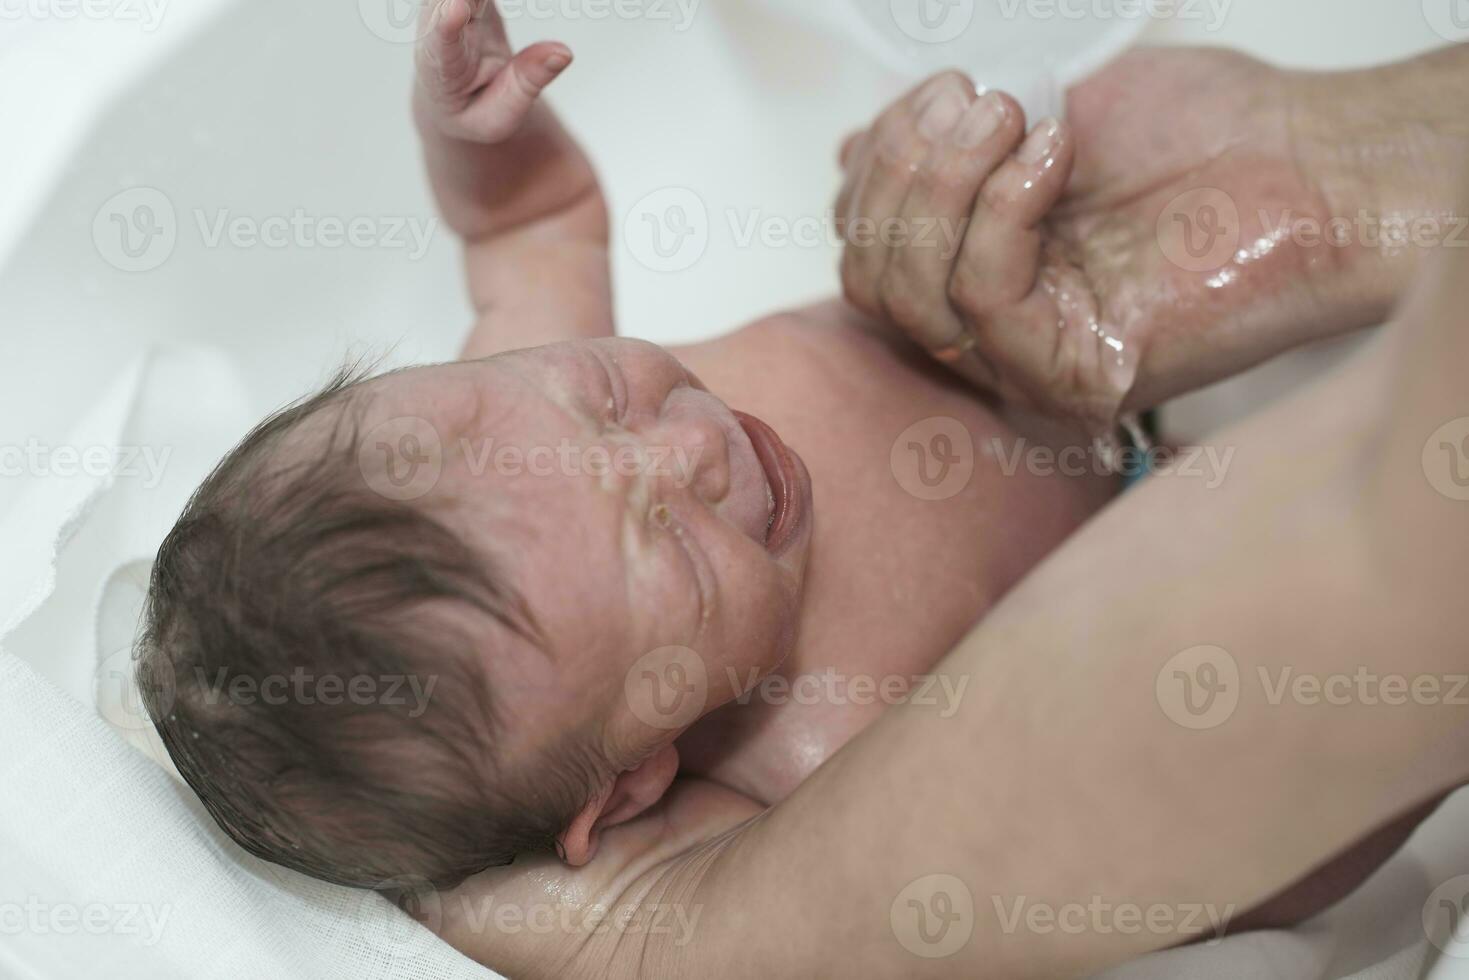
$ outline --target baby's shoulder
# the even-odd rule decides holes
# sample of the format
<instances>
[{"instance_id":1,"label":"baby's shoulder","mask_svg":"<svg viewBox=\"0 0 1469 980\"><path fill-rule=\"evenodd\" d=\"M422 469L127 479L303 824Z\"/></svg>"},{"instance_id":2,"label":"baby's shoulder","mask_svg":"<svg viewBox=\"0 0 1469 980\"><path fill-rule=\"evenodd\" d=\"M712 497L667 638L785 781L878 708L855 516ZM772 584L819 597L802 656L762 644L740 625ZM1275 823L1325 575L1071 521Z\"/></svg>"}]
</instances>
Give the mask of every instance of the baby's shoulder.
<instances>
[{"instance_id":1,"label":"baby's shoulder","mask_svg":"<svg viewBox=\"0 0 1469 980\"><path fill-rule=\"evenodd\" d=\"M813 386L828 380L843 388L859 378L871 383L912 386L932 379L932 364L905 341L893 337L872 320L839 299L765 316L719 339L679 354L698 373L703 374L695 362L718 361L721 374L736 369L753 381Z\"/></svg>"}]
</instances>

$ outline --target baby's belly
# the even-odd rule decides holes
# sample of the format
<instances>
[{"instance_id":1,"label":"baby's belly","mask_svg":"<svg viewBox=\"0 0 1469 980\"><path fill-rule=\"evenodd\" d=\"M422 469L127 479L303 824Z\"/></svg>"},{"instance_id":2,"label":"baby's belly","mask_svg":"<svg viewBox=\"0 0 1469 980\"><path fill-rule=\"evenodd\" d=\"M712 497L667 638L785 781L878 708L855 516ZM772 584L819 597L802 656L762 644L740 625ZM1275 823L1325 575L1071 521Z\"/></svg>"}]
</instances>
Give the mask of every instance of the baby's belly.
<instances>
[{"instance_id":1,"label":"baby's belly","mask_svg":"<svg viewBox=\"0 0 1469 980\"><path fill-rule=\"evenodd\" d=\"M1054 433L1022 435L971 392L919 356L867 333L859 316L838 303L760 322L716 342L676 352L730 406L762 417L804 458L813 476L814 536L797 649L789 661L741 700L709 715L679 742L685 768L771 804L777 801L894 704L910 701L926 710L959 711L966 689L934 668L1014 583L1111 497L1116 483L1098 476L1052 477L1016 461L1015 450L1055 444Z\"/></svg>"}]
</instances>

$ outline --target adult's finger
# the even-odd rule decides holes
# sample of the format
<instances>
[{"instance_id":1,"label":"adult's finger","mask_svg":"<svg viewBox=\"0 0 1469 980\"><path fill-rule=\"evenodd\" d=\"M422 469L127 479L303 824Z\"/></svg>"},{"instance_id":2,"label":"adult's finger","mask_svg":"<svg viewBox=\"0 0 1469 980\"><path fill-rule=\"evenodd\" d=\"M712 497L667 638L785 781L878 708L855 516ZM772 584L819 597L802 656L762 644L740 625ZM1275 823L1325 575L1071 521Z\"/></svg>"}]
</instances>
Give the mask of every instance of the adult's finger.
<instances>
[{"instance_id":1,"label":"adult's finger","mask_svg":"<svg viewBox=\"0 0 1469 980\"><path fill-rule=\"evenodd\" d=\"M897 217L915 173L936 142L957 124L976 97L971 80L961 74L952 71L930 80L883 115L862 144L862 158L855 164L859 174L841 215L846 244L842 261L842 283L849 301L873 315L887 315L880 302L879 284L893 248L893 235L883 233Z\"/></svg>"},{"instance_id":2,"label":"adult's finger","mask_svg":"<svg viewBox=\"0 0 1469 980\"><path fill-rule=\"evenodd\" d=\"M879 287L880 301L890 318L924 348L935 352L953 349L965 339L965 322L949 303L949 288L981 189L994 172L1013 152L1025 133L1024 111L1011 96L995 91L979 98L935 145L913 176L899 215L906 240L902 247L893 249Z\"/></svg>"}]
</instances>

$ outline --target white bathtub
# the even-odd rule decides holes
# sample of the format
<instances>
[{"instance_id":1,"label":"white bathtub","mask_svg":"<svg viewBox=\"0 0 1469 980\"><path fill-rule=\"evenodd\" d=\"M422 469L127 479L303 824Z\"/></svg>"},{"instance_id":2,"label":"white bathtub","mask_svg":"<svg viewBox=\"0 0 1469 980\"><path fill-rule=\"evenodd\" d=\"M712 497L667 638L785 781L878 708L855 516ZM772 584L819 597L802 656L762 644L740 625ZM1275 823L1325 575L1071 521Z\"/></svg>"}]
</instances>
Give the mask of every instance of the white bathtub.
<instances>
[{"instance_id":1,"label":"white bathtub","mask_svg":"<svg viewBox=\"0 0 1469 980\"><path fill-rule=\"evenodd\" d=\"M0 392L0 445L56 447L123 365L153 344L205 344L223 349L243 374L256 417L316 385L349 351L388 352L388 363L451 358L469 323L456 243L435 222L408 113L410 47L378 35L370 1L301 4L277 1L172 0L155 29L120 21L0 21L0 43L26 56L1 61L8 185L0 212L0 323L5 343ZM589 19L511 21L517 39L558 36L575 48L579 63L557 86L557 103L602 167L617 220L651 192L674 187L693 190L714 215L766 216L788 222L820 219L836 188L835 150L840 136L868 116L894 84L869 64L755 5L721 1L700 7L692 21ZM660 341L689 341L837 288L832 247L743 247L715 218L705 255L675 275L642 266L618 235L617 282L621 323L628 332ZM279 231L282 220L307 222L283 249L215 233L238 217ZM128 256L118 223L148 216L172 231L172 243L128 231L138 256ZM363 246L330 247L329 222L372 224ZM27 480L0 477L0 515L15 507ZM62 681L68 671L49 657L36 666ZM206 419L216 408L206 399L188 410ZM15 153L30 138L38 152ZM425 243L407 232L431 230Z\"/></svg>"}]
</instances>

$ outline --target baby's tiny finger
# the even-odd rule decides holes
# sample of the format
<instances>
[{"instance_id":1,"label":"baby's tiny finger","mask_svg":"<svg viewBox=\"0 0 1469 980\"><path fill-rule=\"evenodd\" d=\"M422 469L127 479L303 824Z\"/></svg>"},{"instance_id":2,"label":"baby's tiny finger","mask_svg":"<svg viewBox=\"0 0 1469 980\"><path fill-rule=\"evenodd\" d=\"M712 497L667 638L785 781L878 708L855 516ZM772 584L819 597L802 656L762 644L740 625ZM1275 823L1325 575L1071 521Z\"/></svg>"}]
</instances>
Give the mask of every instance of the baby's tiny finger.
<instances>
[{"instance_id":1,"label":"baby's tiny finger","mask_svg":"<svg viewBox=\"0 0 1469 980\"><path fill-rule=\"evenodd\" d=\"M845 236L845 231L857 193L865 178L870 159L867 149L867 133L857 133L847 139L841 150L841 165L844 171L842 184L833 209L833 214L838 234Z\"/></svg>"},{"instance_id":2,"label":"baby's tiny finger","mask_svg":"<svg viewBox=\"0 0 1469 980\"><path fill-rule=\"evenodd\" d=\"M507 71L514 70L529 96L533 99L571 64L574 56L568 47L558 43L543 43L531 47L517 55L507 67Z\"/></svg>"},{"instance_id":3,"label":"baby's tiny finger","mask_svg":"<svg viewBox=\"0 0 1469 980\"><path fill-rule=\"evenodd\" d=\"M468 0L445 0L429 15L436 18L435 31L440 40L447 43L457 40L474 15Z\"/></svg>"},{"instance_id":4,"label":"baby's tiny finger","mask_svg":"<svg viewBox=\"0 0 1469 980\"><path fill-rule=\"evenodd\" d=\"M497 141L507 138L520 126L542 91L571 64L573 56L569 48L559 43L546 42L533 45L517 54L494 78L486 91L468 111L467 125L485 139Z\"/></svg>"},{"instance_id":5,"label":"baby's tiny finger","mask_svg":"<svg viewBox=\"0 0 1469 980\"><path fill-rule=\"evenodd\" d=\"M1024 112L1014 98L993 91L972 104L915 173L900 213L905 245L893 250L882 284L883 303L890 316L927 350L943 350L963 338L963 324L949 304L948 287L981 186L1000 162L1010 155L1024 133Z\"/></svg>"},{"instance_id":6,"label":"baby's tiny finger","mask_svg":"<svg viewBox=\"0 0 1469 980\"><path fill-rule=\"evenodd\" d=\"M891 231L900 221L902 207L915 175L934 147L961 118L974 99L973 87L963 77L951 74L938 77L923 89L923 97L905 111L885 114L865 143L865 170L848 209L844 231L846 243L842 261L842 279L846 295L857 306L872 314L885 315L880 293L883 274L890 259L893 246Z\"/></svg>"}]
</instances>

